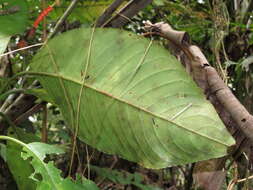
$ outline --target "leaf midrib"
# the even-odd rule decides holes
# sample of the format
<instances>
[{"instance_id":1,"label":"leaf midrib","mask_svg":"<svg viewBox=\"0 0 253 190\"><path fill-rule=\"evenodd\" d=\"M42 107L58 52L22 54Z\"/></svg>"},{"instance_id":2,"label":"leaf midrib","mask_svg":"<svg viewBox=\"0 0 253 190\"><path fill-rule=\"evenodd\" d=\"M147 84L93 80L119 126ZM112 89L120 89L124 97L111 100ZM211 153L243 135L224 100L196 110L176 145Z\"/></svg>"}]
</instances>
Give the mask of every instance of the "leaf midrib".
<instances>
[{"instance_id":1,"label":"leaf midrib","mask_svg":"<svg viewBox=\"0 0 253 190\"><path fill-rule=\"evenodd\" d=\"M215 139L211 138L210 137L194 131L184 127L160 115L154 114L156 113L151 112L140 106L137 106L127 101L116 97L112 95L107 92L102 91L91 86L86 84L84 84L85 87L95 91L106 96L114 99L115 100L123 103L133 107L133 108L138 109L154 117L167 121L176 126L192 133L200 136L210 140L223 145L227 147L231 146L227 144L225 144L225 143ZM42 72L27 72L34 75L38 75L47 76L58 78L60 77L65 80L68 81L81 85L84 85L79 81L72 79L74 78L69 78L58 74Z\"/></svg>"}]
</instances>

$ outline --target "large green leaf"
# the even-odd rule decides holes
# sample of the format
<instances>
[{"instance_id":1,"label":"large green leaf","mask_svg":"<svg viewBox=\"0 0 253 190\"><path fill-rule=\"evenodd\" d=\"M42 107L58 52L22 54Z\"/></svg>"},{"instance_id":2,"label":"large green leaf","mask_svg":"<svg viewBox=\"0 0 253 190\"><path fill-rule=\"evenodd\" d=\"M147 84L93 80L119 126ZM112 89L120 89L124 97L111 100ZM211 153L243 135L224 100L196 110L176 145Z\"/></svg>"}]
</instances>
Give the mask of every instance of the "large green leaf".
<instances>
[{"instance_id":1,"label":"large green leaf","mask_svg":"<svg viewBox=\"0 0 253 190\"><path fill-rule=\"evenodd\" d=\"M227 131L211 104L205 98L201 91L187 74L179 62L163 48L157 44L131 33L120 30L108 29L96 29L93 33L91 29L80 29L67 32L50 41L34 58L31 68L54 101L59 106L72 129L79 126L78 136L82 140L92 146L104 152L118 155L124 158L138 163L146 167L159 168L203 160L226 155L228 147L234 144L234 140Z\"/></svg>"},{"instance_id":2,"label":"large green leaf","mask_svg":"<svg viewBox=\"0 0 253 190\"><path fill-rule=\"evenodd\" d=\"M26 29L28 18L28 9L27 4L25 0L0 0L0 50L0 54L4 52L5 49L11 36L15 34L21 33Z\"/></svg>"}]
</instances>

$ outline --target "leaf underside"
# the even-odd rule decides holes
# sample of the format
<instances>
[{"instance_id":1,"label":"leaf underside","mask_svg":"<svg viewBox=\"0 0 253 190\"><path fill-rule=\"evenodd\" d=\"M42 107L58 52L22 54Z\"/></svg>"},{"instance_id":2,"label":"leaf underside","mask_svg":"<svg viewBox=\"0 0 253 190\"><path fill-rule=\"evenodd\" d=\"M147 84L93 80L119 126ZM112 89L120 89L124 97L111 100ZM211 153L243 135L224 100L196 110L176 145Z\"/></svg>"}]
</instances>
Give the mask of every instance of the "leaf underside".
<instances>
[{"instance_id":1,"label":"leaf underside","mask_svg":"<svg viewBox=\"0 0 253 190\"><path fill-rule=\"evenodd\" d=\"M86 143L106 153L115 154L149 168L161 168L209 159L226 155L227 148L234 144L234 140L227 131L211 104L207 101L201 91L187 74L179 62L162 47L156 43L125 31L112 29L86 29L77 29L62 34L52 40L35 56L31 65L32 70L36 75L53 100L60 108L72 131L79 126L78 137Z\"/></svg>"}]
</instances>

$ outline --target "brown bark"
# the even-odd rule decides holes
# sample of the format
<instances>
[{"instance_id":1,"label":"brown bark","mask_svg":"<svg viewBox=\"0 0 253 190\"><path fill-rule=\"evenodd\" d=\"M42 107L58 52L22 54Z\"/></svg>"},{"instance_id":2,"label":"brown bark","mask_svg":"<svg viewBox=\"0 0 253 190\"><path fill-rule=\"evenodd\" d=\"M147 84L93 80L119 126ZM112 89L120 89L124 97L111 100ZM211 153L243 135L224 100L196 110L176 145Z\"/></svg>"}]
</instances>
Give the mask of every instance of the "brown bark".
<instances>
[{"instance_id":1,"label":"brown bark","mask_svg":"<svg viewBox=\"0 0 253 190\"><path fill-rule=\"evenodd\" d=\"M186 66L186 70L190 70L191 75L199 87L203 89L207 97L214 106L217 112L224 123L236 140L237 144L236 149L232 152L234 160L238 159L243 151L247 151L249 146L253 141L253 121L252 117L242 104L237 99L220 77L214 68L210 66L204 55L197 46L191 46L186 43L182 43L177 37L173 40L170 39L172 35L168 33L174 33L173 28L162 26L157 27L156 23L154 25L156 32L160 32L160 36L164 37L174 44L180 51L176 56L180 59L181 63ZM224 178L225 174L222 170L225 166L226 157L223 158L200 162L195 165L194 172L195 170L194 178L197 184L204 189L220 189ZM210 165L212 167L205 169L201 169L201 165L204 166ZM223 180L218 181L218 177ZM188 66L191 69L187 69Z\"/></svg>"},{"instance_id":2,"label":"brown bark","mask_svg":"<svg viewBox=\"0 0 253 190\"><path fill-rule=\"evenodd\" d=\"M155 31L160 32L161 36L171 41L179 47L187 55L192 73L191 73L193 78L198 85L207 94L207 98L211 97L212 101L210 102L216 107L218 113L225 112L229 119L221 117L226 126L230 124L228 120L236 122L237 126L244 134L248 138L253 142L253 118L241 103L237 99L226 85L222 80L214 68L210 66L207 60L204 55L197 46L191 46L178 38L171 40L171 37L174 36L175 32L171 27L164 23L160 24L159 25L155 24L151 25Z\"/></svg>"},{"instance_id":3,"label":"brown bark","mask_svg":"<svg viewBox=\"0 0 253 190\"><path fill-rule=\"evenodd\" d=\"M233 119L237 124L239 129L244 132L245 136L248 137L253 143L253 118L252 116L238 100L224 83L217 73L215 69L212 67L208 66L203 69L206 71L207 79L211 92L214 93L219 101L224 107L231 115Z\"/></svg>"}]
</instances>

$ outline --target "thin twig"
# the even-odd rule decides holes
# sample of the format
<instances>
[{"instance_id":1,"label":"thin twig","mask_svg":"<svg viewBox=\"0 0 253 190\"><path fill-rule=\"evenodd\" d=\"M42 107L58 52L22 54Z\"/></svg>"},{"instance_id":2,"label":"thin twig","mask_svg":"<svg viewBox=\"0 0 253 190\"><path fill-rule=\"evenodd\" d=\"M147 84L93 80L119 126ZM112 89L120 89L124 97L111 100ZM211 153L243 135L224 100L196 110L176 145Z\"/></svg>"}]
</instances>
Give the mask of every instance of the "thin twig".
<instances>
[{"instance_id":1,"label":"thin twig","mask_svg":"<svg viewBox=\"0 0 253 190\"><path fill-rule=\"evenodd\" d=\"M88 163L90 163L90 162L94 156L95 152L95 150L94 148L90 156L88 156L86 155L86 159L88 159L87 162L86 166L83 170L82 173L82 175L83 177L86 171L86 169L90 169L88 167ZM87 155L89 153L86 152Z\"/></svg>"},{"instance_id":2,"label":"thin twig","mask_svg":"<svg viewBox=\"0 0 253 190\"><path fill-rule=\"evenodd\" d=\"M18 94L11 93L9 94L8 95L8 96L3 103L0 108L0 112L4 112L13 102L16 98L17 98ZM4 98L5 98L5 92L2 96L1 94L1 99ZM1 123L1 118L0 120L0 125Z\"/></svg>"},{"instance_id":3,"label":"thin twig","mask_svg":"<svg viewBox=\"0 0 253 190\"><path fill-rule=\"evenodd\" d=\"M117 15L125 19L129 22L134 23L131 19L124 15L119 12L116 11L116 15ZM105 23L103 23L101 27L107 27L105 26L109 25L109 23L115 18L113 17L109 18Z\"/></svg>"},{"instance_id":4,"label":"thin twig","mask_svg":"<svg viewBox=\"0 0 253 190\"><path fill-rule=\"evenodd\" d=\"M144 64L145 58L146 58L149 51L153 43L153 39L152 41L151 39L146 49L145 50L144 54L143 55L135 69L131 77L130 78L129 83L130 85L130 81L131 83L132 81L135 77L138 72L143 64Z\"/></svg>"},{"instance_id":5,"label":"thin twig","mask_svg":"<svg viewBox=\"0 0 253 190\"><path fill-rule=\"evenodd\" d=\"M234 186L238 183L239 183L250 180L251 179L253 179L253 175L242 179L232 179L229 184L227 188L227 190L232 190Z\"/></svg>"},{"instance_id":6,"label":"thin twig","mask_svg":"<svg viewBox=\"0 0 253 190\"><path fill-rule=\"evenodd\" d=\"M68 7L61 17L56 24L54 28L52 33L49 34L47 40L46 38L46 43L50 38L54 37L54 36L57 32L62 23L64 22L71 13L73 9L74 9L77 4L79 0L73 0Z\"/></svg>"},{"instance_id":7,"label":"thin twig","mask_svg":"<svg viewBox=\"0 0 253 190\"><path fill-rule=\"evenodd\" d=\"M87 162L88 176L88 180L90 180L90 160L89 155L88 146L87 145L85 146L86 150L86 156Z\"/></svg>"},{"instance_id":8,"label":"thin twig","mask_svg":"<svg viewBox=\"0 0 253 190\"><path fill-rule=\"evenodd\" d=\"M25 89L13 89L11 90L6 92L0 95L0 100L3 100L4 99L11 94L18 93L24 93L25 91Z\"/></svg>"},{"instance_id":9,"label":"thin twig","mask_svg":"<svg viewBox=\"0 0 253 190\"><path fill-rule=\"evenodd\" d=\"M18 6L13 6L8 9L6 10L0 10L0 16L3 16L16 13L20 11L20 7Z\"/></svg>"},{"instance_id":10,"label":"thin twig","mask_svg":"<svg viewBox=\"0 0 253 190\"><path fill-rule=\"evenodd\" d=\"M91 51L93 39L94 34L95 30L95 24L94 27L93 27L90 39L88 52L87 53L87 61L84 70L84 75L82 79L82 85L79 92L77 107L76 124L76 125L74 129L74 134L73 145L71 157L71 161L69 171L69 176L70 176L72 168L72 166L74 158L75 149L76 143L76 139L78 134L80 121L79 122L80 118L81 100L85 84L85 80L87 73L88 68L90 63Z\"/></svg>"},{"instance_id":11,"label":"thin twig","mask_svg":"<svg viewBox=\"0 0 253 190\"><path fill-rule=\"evenodd\" d=\"M42 126L41 136L42 138L41 137L42 142L47 143L48 136L47 129L47 116L48 118L47 104L45 104L47 103L43 104L42 109L43 109L43 113Z\"/></svg>"},{"instance_id":12,"label":"thin twig","mask_svg":"<svg viewBox=\"0 0 253 190\"><path fill-rule=\"evenodd\" d=\"M14 123L17 124L23 121L23 120L36 113L42 108L45 103L43 102L44 103L37 104L32 107L27 111L19 116L14 120Z\"/></svg>"},{"instance_id":13,"label":"thin twig","mask_svg":"<svg viewBox=\"0 0 253 190\"><path fill-rule=\"evenodd\" d=\"M43 29L42 35L42 39L44 42L47 37L47 22L46 15L43 19L42 27ZM46 9L47 5L46 0L42 0L41 2L41 6L42 10Z\"/></svg>"},{"instance_id":14,"label":"thin twig","mask_svg":"<svg viewBox=\"0 0 253 190\"><path fill-rule=\"evenodd\" d=\"M110 167L109 168L111 171L113 169L116 164L118 160L118 159L114 154L113 159L113 161ZM106 178L107 177L103 177L100 181L95 184L99 187L100 187L102 183L103 183Z\"/></svg>"},{"instance_id":15,"label":"thin twig","mask_svg":"<svg viewBox=\"0 0 253 190\"><path fill-rule=\"evenodd\" d=\"M244 182L245 181L251 179L253 179L253 175L251 176L249 176L249 177L237 180L236 183Z\"/></svg>"},{"instance_id":16,"label":"thin twig","mask_svg":"<svg viewBox=\"0 0 253 190\"><path fill-rule=\"evenodd\" d=\"M21 48L8 52L0 55L0 57L2 57L13 53L18 52L23 50L28 49L35 47L44 45L44 43L39 43L35 44Z\"/></svg>"},{"instance_id":17,"label":"thin twig","mask_svg":"<svg viewBox=\"0 0 253 190\"><path fill-rule=\"evenodd\" d=\"M174 120L175 119L184 112L189 109L192 105L192 103L190 103L180 111L173 116L172 116L170 120Z\"/></svg>"}]
</instances>

